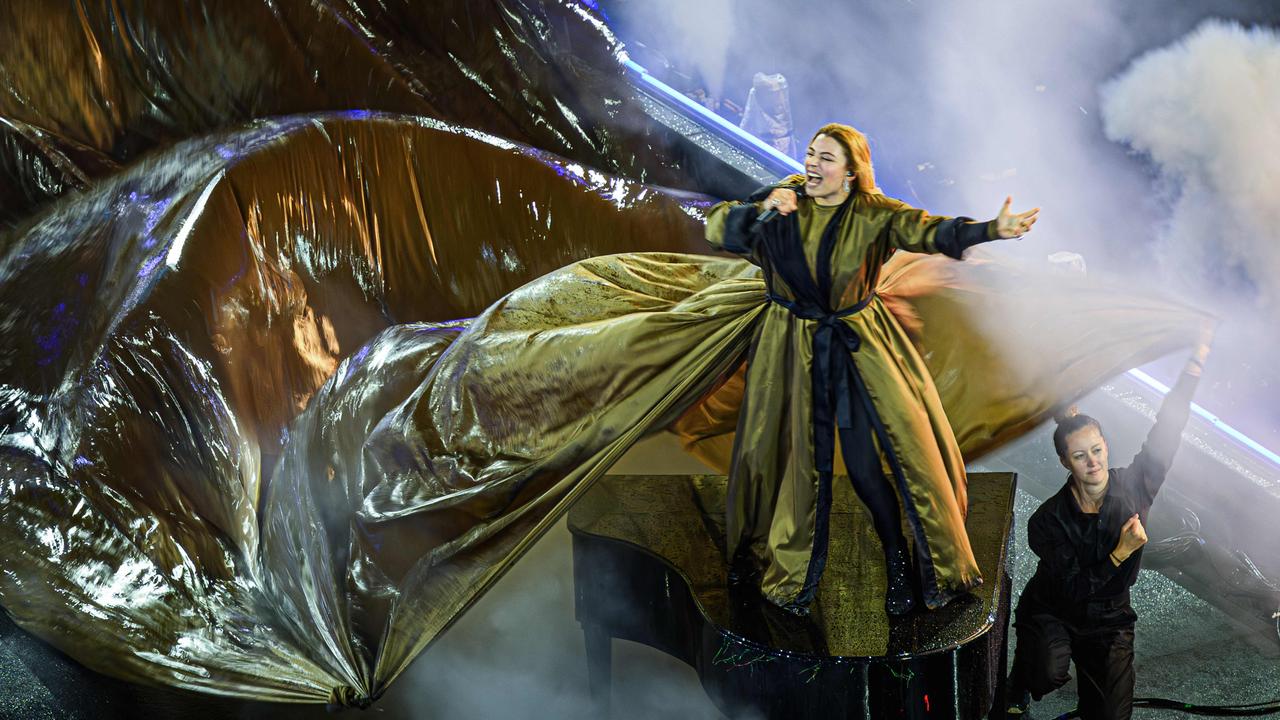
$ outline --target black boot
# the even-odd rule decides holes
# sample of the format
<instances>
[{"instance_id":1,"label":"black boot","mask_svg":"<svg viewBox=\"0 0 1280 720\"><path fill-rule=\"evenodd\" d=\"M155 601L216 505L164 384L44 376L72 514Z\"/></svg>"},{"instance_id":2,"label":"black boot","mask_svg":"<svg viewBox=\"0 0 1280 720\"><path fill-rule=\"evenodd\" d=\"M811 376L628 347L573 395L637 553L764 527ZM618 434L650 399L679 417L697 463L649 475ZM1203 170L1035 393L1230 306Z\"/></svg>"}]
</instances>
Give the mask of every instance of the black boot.
<instances>
[{"instance_id":1,"label":"black boot","mask_svg":"<svg viewBox=\"0 0 1280 720\"><path fill-rule=\"evenodd\" d=\"M729 564L726 578L729 589L738 590L752 589L758 591L758 587L761 573L752 558L746 553L738 553Z\"/></svg>"},{"instance_id":2,"label":"black boot","mask_svg":"<svg viewBox=\"0 0 1280 720\"><path fill-rule=\"evenodd\" d=\"M905 550L906 544L904 539L895 547L886 551L887 587L885 601L885 608L888 615L895 617L905 616L915 608L915 597L912 565Z\"/></svg>"}]
</instances>

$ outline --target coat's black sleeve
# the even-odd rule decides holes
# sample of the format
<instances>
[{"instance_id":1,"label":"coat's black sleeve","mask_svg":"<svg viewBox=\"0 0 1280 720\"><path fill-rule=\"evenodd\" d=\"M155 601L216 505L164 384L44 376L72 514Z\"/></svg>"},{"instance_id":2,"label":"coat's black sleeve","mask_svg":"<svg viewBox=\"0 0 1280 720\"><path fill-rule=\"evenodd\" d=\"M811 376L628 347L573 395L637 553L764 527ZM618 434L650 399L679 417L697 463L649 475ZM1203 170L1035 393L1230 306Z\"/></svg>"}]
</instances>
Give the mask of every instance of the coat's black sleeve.
<instances>
[{"instance_id":1,"label":"coat's black sleeve","mask_svg":"<svg viewBox=\"0 0 1280 720\"><path fill-rule=\"evenodd\" d=\"M1181 434L1189 418L1191 400L1200 376L1183 372L1164 400L1155 422L1142 448L1126 471L1136 479L1143 503L1149 508L1165 479L1181 440Z\"/></svg>"},{"instance_id":2,"label":"coat's black sleeve","mask_svg":"<svg viewBox=\"0 0 1280 720\"><path fill-rule=\"evenodd\" d=\"M785 178L777 184L761 187L755 191L743 202L734 201L718 203L708 212L706 228L706 239L713 248L744 256L749 259L755 259L755 246L760 234L752 232L756 220L761 210L755 203L762 201L776 188L798 188L803 182L803 176L794 175Z\"/></svg>"}]
</instances>

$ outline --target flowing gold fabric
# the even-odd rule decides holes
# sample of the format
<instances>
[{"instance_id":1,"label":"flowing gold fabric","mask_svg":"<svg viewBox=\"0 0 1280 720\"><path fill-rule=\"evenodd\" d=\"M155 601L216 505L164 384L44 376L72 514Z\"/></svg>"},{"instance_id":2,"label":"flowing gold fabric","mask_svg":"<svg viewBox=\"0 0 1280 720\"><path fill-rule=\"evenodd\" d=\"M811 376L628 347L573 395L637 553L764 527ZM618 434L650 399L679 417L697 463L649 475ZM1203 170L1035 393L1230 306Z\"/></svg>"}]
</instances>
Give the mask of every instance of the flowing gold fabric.
<instances>
[{"instance_id":1,"label":"flowing gold fabric","mask_svg":"<svg viewBox=\"0 0 1280 720\"><path fill-rule=\"evenodd\" d=\"M998 260L978 249L960 263L943 256L899 253L884 264L877 292L925 361L965 461L973 461L1049 419L1054 408L1074 402L1106 379L1195 342L1197 323L1207 315L1193 308L1108 282ZM744 390L745 365L668 428L679 437L685 449L713 468L728 474L739 407Z\"/></svg>"},{"instance_id":2,"label":"flowing gold fabric","mask_svg":"<svg viewBox=\"0 0 1280 720\"><path fill-rule=\"evenodd\" d=\"M677 251L702 247L699 198L685 198L599 173L512 143L423 119L305 116L264 123L248 130L185 143L69 201L0 241L0 424L0 543L0 604L20 624L96 670L131 679L256 698L314 702L371 697L436 632L386 621L404 567L356 562L353 546L371 533L355 515L365 491L333 482L336 462L359 463L365 437L354 433L311 448L314 474L279 475L300 461L298 418L327 380L344 378L343 358L365 358L381 369L350 392L351 412L371 430L381 403L397 404L430 376L432 353L456 328L410 335L415 344L361 348L383 329L418 320L470 316L510 289L585 256L638 248ZM437 596L414 597L438 629L476 592L460 584ZM674 290L645 301L657 307L673 306L689 279ZM503 566L464 551L486 574ZM424 545L404 544L406 558L421 560ZM478 449L475 463L499 462ZM307 535L323 524L332 535Z\"/></svg>"}]
</instances>

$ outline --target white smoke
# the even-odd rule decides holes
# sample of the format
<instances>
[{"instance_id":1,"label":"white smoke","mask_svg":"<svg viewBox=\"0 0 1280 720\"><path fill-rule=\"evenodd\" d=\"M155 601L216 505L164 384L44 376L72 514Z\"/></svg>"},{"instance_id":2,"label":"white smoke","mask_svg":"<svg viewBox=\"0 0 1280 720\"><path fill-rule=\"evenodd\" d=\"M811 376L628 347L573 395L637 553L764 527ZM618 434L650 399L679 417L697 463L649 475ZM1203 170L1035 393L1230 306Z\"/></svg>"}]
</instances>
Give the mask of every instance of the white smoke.
<instances>
[{"instance_id":1,"label":"white smoke","mask_svg":"<svg viewBox=\"0 0 1280 720\"><path fill-rule=\"evenodd\" d=\"M910 152L915 167L896 168L898 176L911 178L909 202L946 214L962 214L985 220L995 215L1005 195L1013 195L1015 211L1037 206L1044 208L1034 232L1021 242L992 245L989 250L1038 260L1063 249L1083 254L1100 271L1131 259L1133 245L1150 237L1157 216L1139 200L1147 192L1145 172L1102 136L1096 101L1097 84L1135 52L1141 30L1120 14L1111 0L1081 0L1069 4L1048 0L961 0L922 11L912 37L899 38L896 61L909 63L911 97L885 144L901 145L890 152Z\"/></svg>"},{"instance_id":2,"label":"white smoke","mask_svg":"<svg viewBox=\"0 0 1280 720\"><path fill-rule=\"evenodd\" d=\"M571 535L562 519L514 567L396 681L374 709L387 718L477 718L501 720L595 720L601 716L591 696L582 629L575 616L574 579ZM713 720L722 716L701 687L696 671L681 661L644 645L617 640L612 643L611 717L620 720L646 720L650 718L686 718L690 720ZM672 436L664 434L639 442L610 469L613 474L675 475L708 473L712 470L681 451ZM620 608L644 598L618 597Z\"/></svg>"},{"instance_id":3,"label":"white smoke","mask_svg":"<svg viewBox=\"0 0 1280 720\"><path fill-rule=\"evenodd\" d=\"M645 2L624 7L635 27L646 28L645 39L655 50L668 55L670 60L683 70L696 70L712 96L722 97L731 40L735 30L735 18L738 12L729 0L701 0L695 3L684 0L646 0Z\"/></svg>"},{"instance_id":4,"label":"white smoke","mask_svg":"<svg viewBox=\"0 0 1280 720\"><path fill-rule=\"evenodd\" d=\"M1236 278L1249 281L1261 308L1280 311L1280 34L1268 27L1246 28L1231 22L1208 20L1179 42L1144 54L1102 89L1102 111L1106 136L1148 156L1165 179L1173 210L1161 236L1164 246L1159 256L1177 259L1165 267L1214 295L1235 294L1229 284Z\"/></svg>"}]
</instances>

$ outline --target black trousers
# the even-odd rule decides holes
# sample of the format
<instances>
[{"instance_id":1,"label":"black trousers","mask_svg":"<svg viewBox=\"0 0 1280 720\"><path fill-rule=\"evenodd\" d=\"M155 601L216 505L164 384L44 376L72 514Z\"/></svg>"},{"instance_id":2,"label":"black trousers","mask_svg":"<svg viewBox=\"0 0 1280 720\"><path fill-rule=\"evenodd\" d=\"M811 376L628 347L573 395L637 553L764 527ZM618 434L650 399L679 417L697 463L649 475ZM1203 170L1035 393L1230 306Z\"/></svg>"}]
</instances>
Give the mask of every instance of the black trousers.
<instances>
[{"instance_id":1,"label":"black trousers","mask_svg":"<svg viewBox=\"0 0 1280 720\"><path fill-rule=\"evenodd\" d=\"M1131 717L1135 677L1133 666L1134 625L1118 627L1081 628L1065 623L1053 614L1018 614L1015 624L1017 643L1010 684L1016 696L1027 690L1037 700L1070 680L1069 665L1073 660L1076 666L1080 716L1084 720L1127 720Z\"/></svg>"},{"instance_id":2,"label":"black trousers","mask_svg":"<svg viewBox=\"0 0 1280 720\"><path fill-rule=\"evenodd\" d=\"M903 546L903 532L897 495L882 471L879 442L873 442L872 446L878 452L844 453L846 466L855 493L867 508L882 545L886 558L894 558L898 552L906 553L907 548ZM857 433L871 434L863 416L854 428L838 428L842 448L858 448Z\"/></svg>"}]
</instances>

